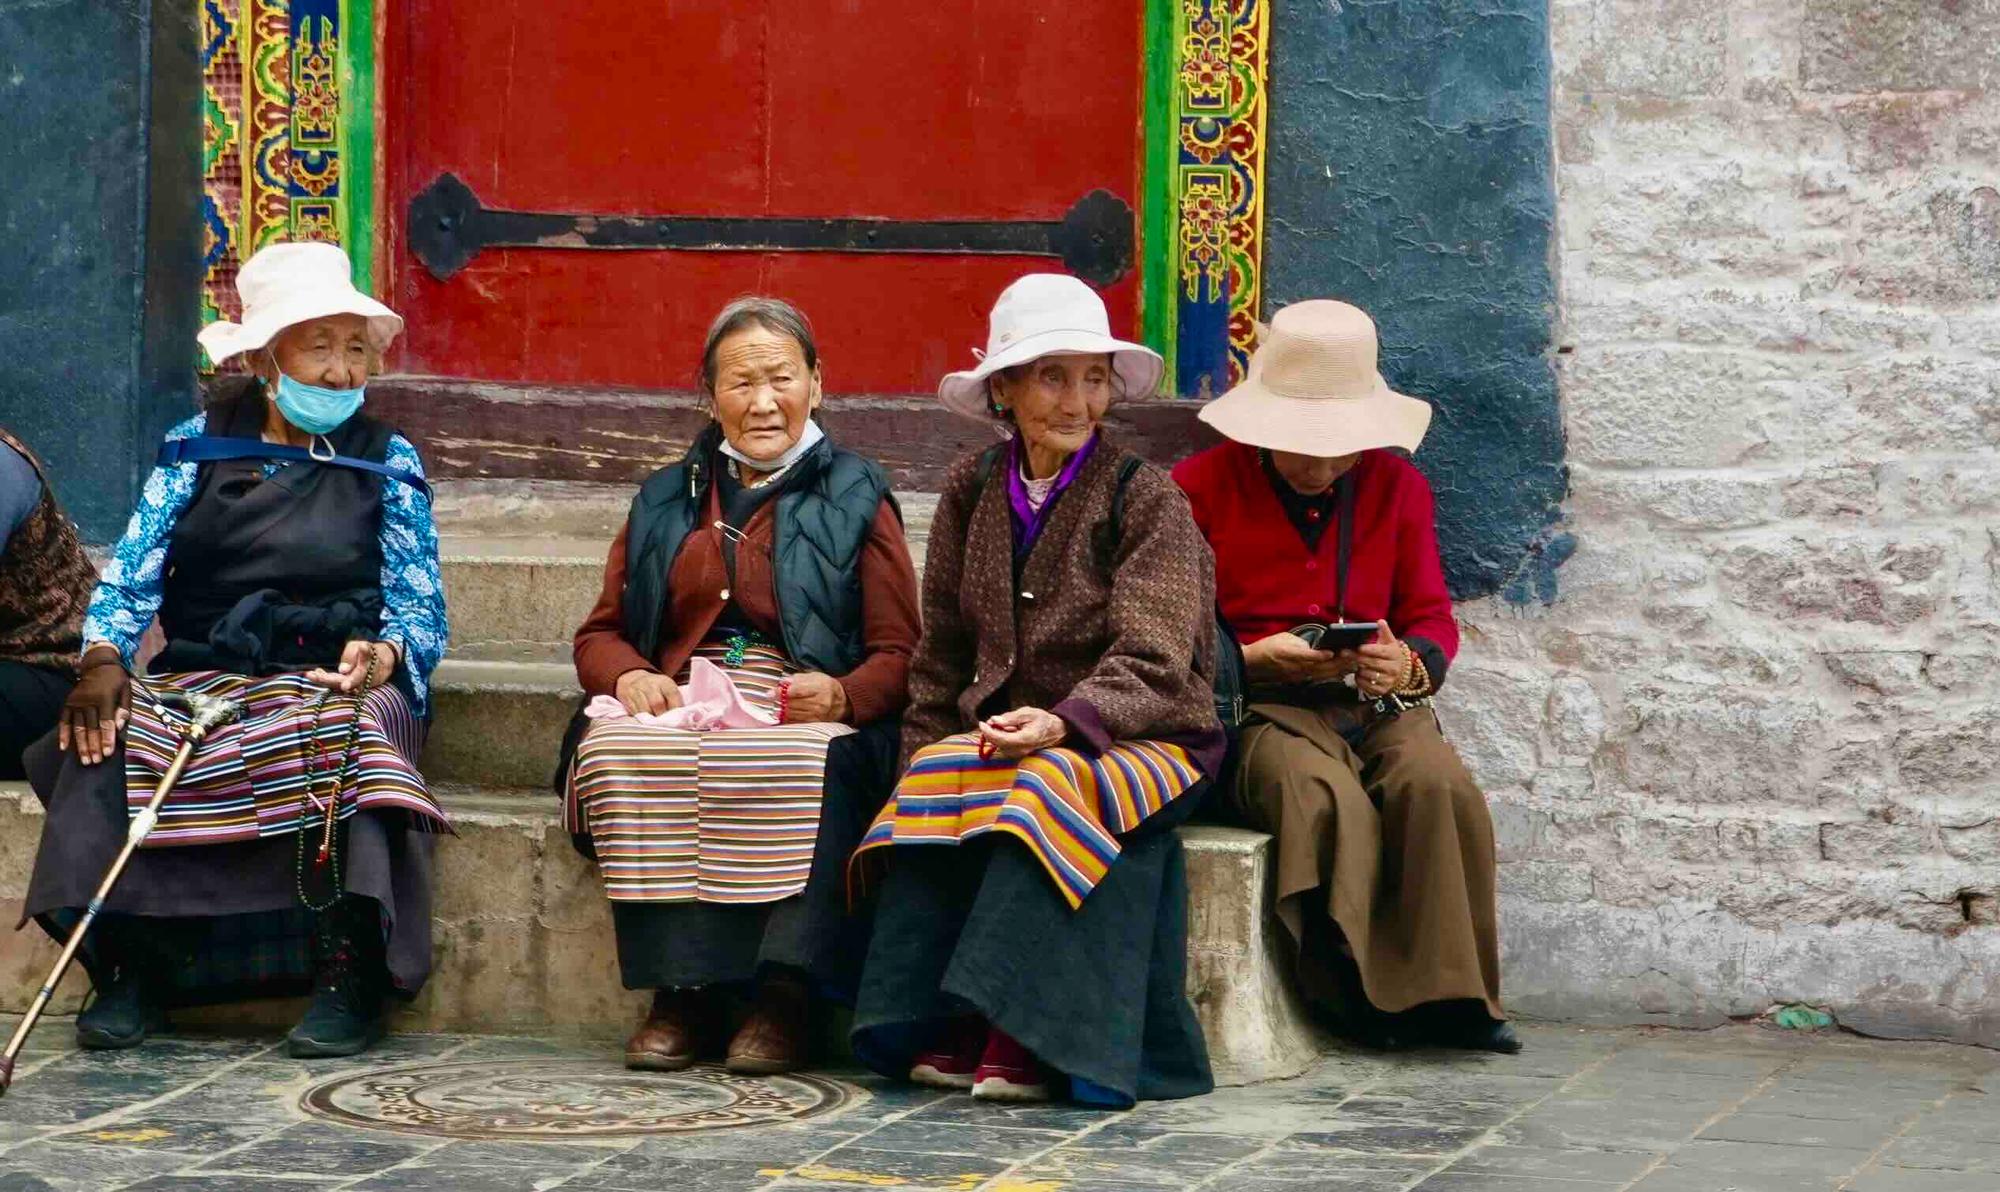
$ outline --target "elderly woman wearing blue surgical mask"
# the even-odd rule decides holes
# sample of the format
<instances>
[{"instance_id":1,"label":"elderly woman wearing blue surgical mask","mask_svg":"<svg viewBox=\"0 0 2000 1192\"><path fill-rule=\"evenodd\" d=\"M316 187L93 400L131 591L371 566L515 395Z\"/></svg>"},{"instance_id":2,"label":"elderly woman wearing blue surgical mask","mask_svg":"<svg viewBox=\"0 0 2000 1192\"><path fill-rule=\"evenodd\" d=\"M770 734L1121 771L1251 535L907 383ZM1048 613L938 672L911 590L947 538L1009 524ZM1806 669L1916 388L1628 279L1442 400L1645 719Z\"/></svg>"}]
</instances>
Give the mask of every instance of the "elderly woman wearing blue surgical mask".
<instances>
[{"instance_id":1,"label":"elderly woman wearing blue surgical mask","mask_svg":"<svg viewBox=\"0 0 2000 1192\"><path fill-rule=\"evenodd\" d=\"M129 793L151 793L178 741L180 719L167 707L174 692L220 694L244 704L243 720L211 733L112 895L83 955L97 995L77 1020L79 1044L97 1050L135 1046L162 1025L167 1005L312 988L313 1001L288 1043L299 1057L356 1054L378 1038L387 994L413 995L428 975L432 835L445 821L414 766L428 715L429 681L447 634L428 484L414 446L362 412L368 375L403 320L352 285L346 254L330 244L275 244L255 254L238 273L245 318L205 327L200 341L218 363L241 357L251 373L218 379L203 412L171 429L132 520L94 594L82 630L81 674L56 732L28 751L27 771L49 811L25 907L54 937L63 938L126 835ZM141 639L157 616L166 644L137 675Z\"/></svg>"}]
</instances>

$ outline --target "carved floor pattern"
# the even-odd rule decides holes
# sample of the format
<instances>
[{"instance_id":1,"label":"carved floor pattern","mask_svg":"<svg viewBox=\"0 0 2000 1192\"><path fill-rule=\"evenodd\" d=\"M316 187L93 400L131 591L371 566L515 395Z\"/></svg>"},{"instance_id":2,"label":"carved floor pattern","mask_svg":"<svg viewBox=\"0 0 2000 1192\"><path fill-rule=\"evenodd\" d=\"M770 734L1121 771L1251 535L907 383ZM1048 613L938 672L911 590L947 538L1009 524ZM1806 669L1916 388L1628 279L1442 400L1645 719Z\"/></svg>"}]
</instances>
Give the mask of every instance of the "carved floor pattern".
<instances>
[{"instance_id":1,"label":"carved floor pattern","mask_svg":"<svg viewBox=\"0 0 2000 1192\"><path fill-rule=\"evenodd\" d=\"M707 1131L794 1121L828 1114L867 1094L849 1084L813 1075L744 1076L705 1066L672 1073L634 1072L600 1060L532 1059L477 1062L435 1062L353 1073L316 1085L301 1095L300 1106L308 1114L350 1125L455 1139L556 1140Z\"/></svg>"}]
</instances>

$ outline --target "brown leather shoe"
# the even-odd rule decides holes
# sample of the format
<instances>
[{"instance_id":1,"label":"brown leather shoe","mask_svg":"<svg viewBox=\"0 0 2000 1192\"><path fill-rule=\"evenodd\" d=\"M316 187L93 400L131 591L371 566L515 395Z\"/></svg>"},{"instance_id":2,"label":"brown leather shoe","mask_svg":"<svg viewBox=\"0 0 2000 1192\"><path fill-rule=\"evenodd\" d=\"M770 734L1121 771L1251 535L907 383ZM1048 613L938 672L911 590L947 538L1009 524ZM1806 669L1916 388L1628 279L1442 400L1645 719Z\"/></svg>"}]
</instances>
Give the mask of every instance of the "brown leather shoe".
<instances>
[{"instance_id":1,"label":"brown leather shoe","mask_svg":"<svg viewBox=\"0 0 2000 1192\"><path fill-rule=\"evenodd\" d=\"M755 1006L729 1045L725 1066L729 1071L740 1074L769 1075L792 1071L804 1065L807 1010L807 995L802 985L789 980L767 980L760 986Z\"/></svg>"},{"instance_id":2,"label":"brown leather shoe","mask_svg":"<svg viewBox=\"0 0 2000 1192\"><path fill-rule=\"evenodd\" d=\"M630 1069L660 1071L676 1071L690 1067L695 1060L692 1023L693 1011L692 998L687 990L656 990L646 1021L627 1041L625 1047L625 1066Z\"/></svg>"}]
</instances>

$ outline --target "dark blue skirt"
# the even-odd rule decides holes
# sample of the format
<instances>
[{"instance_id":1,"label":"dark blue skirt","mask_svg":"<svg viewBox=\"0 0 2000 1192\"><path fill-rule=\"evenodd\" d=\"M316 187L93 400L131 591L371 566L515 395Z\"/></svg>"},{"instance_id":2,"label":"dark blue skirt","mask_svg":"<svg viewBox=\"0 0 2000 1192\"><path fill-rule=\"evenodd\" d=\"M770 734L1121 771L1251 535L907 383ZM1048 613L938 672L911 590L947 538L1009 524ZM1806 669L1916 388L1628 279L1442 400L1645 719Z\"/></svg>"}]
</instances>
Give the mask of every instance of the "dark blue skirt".
<instances>
[{"instance_id":1,"label":"dark blue skirt","mask_svg":"<svg viewBox=\"0 0 2000 1192\"><path fill-rule=\"evenodd\" d=\"M905 1079L917 1052L935 1044L952 1018L974 1011L1065 1076L1108 1090L1118 1101L1183 1098L1207 1093L1215 1087L1202 1034L1186 995L1187 885L1183 847L1174 829L1201 800L1197 790L1175 801L1121 840L1121 855L1080 908L1072 912L1031 852L1009 838L988 836L963 846L907 845L891 849L857 1001L851 1040L858 1059L887 1077Z\"/></svg>"}]
</instances>

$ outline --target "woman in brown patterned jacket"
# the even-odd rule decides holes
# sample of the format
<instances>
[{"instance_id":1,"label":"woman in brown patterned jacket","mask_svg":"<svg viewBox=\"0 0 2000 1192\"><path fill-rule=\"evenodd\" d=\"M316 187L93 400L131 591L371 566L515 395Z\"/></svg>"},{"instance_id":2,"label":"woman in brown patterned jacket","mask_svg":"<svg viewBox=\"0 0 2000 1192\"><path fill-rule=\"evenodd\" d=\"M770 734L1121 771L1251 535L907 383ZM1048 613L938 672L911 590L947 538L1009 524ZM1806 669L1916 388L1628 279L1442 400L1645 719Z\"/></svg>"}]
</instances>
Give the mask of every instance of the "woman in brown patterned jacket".
<instances>
[{"instance_id":1,"label":"woman in brown patterned jacket","mask_svg":"<svg viewBox=\"0 0 2000 1192\"><path fill-rule=\"evenodd\" d=\"M1110 337L1104 304L1080 280L1033 274L1008 287L992 313L988 352L978 368L944 378L939 396L956 411L1002 424L1010 439L952 468L931 531L924 585L924 633L913 663L903 738L904 780L855 855L860 877L888 862L852 1031L857 1055L881 1072L994 1100L1040 1100L1063 1091L1080 1103L1114 1106L1207 1092L1213 1085L1200 1032L1184 994L1186 891L1180 842L1174 833L1219 767L1225 741L1213 713L1213 559L1173 481L1104 435L1099 426L1113 396L1152 392L1164 367L1153 352Z\"/></svg>"},{"instance_id":2,"label":"woman in brown patterned jacket","mask_svg":"<svg viewBox=\"0 0 2000 1192\"><path fill-rule=\"evenodd\" d=\"M55 728L66 696L74 683L83 620L97 576L71 523L58 506L36 458L22 442L0 427L0 780L23 779L22 754L30 744Z\"/></svg>"}]
</instances>

